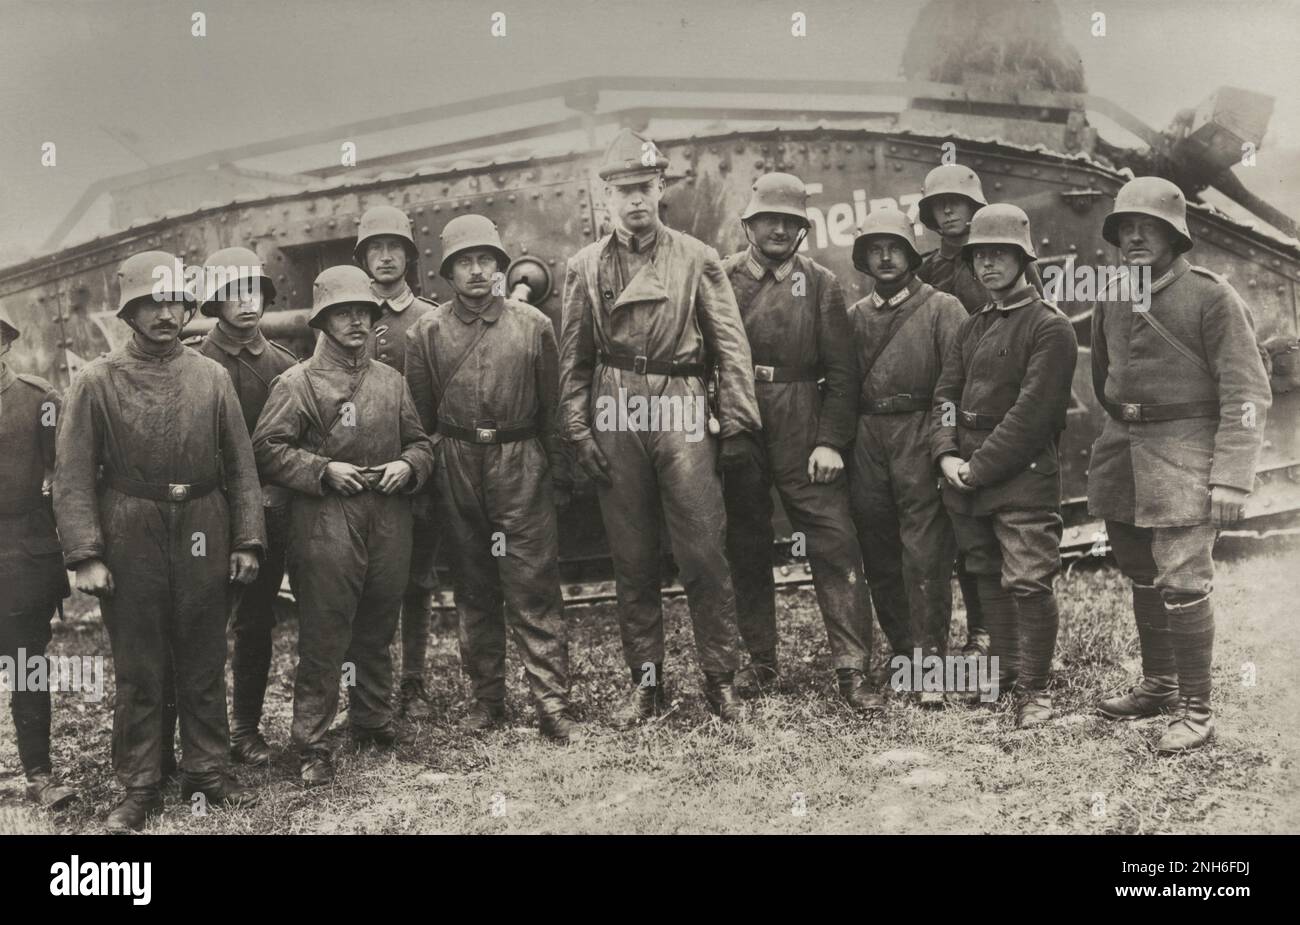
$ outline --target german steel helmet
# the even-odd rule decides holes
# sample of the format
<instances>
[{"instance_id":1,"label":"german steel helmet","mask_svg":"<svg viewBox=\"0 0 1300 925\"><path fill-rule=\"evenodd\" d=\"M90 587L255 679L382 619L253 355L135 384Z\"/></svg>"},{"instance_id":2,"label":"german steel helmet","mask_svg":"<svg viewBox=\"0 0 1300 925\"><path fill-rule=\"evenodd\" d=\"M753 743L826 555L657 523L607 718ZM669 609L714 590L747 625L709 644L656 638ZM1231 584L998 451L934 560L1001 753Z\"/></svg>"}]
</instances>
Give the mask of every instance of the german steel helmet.
<instances>
[{"instance_id":1,"label":"german steel helmet","mask_svg":"<svg viewBox=\"0 0 1300 925\"><path fill-rule=\"evenodd\" d=\"M601 179L613 185L625 185L644 182L668 168L668 160L657 147L653 141L630 129L622 128L615 137L604 154L598 174Z\"/></svg>"},{"instance_id":2,"label":"german steel helmet","mask_svg":"<svg viewBox=\"0 0 1300 925\"><path fill-rule=\"evenodd\" d=\"M1007 203L997 203L980 208L972 218L969 236L962 250L962 256L968 263L972 258L972 250L975 245L1006 244L1017 246L1030 260L1038 259L1033 247L1029 219L1025 212L1017 206Z\"/></svg>"},{"instance_id":3,"label":"german steel helmet","mask_svg":"<svg viewBox=\"0 0 1300 925\"><path fill-rule=\"evenodd\" d=\"M0 306L0 339L7 341L15 340L21 336L19 329L13 324L7 311L3 306Z\"/></svg>"},{"instance_id":4,"label":"german steel helmet","mask_svg":"<svg viewBox=\"0 0 1300 925\"><path fill-rule=\"evenodd\" d=\"M945 164L932 169L927 175L923 183L922 196L918 204L919 217L924 226L934 231L938 231L938 225L933 216L933 199L941 195L948 194L961 195L975 203L977 209L989 205L983 193L981 182L977 174L969 168L959 164Z\"/></svg>"},{"instance_id":5,"label":"german steel helmet","mask_svg":"<svg viewBox=\"0 0 1300 925\"><path fill-rule=\"evenodd\" d=\"M1160 177L1149 176L1132 179L1122 187L1116 196L1112 210L1105 218L1102 231L1104 239L1113 245L1119 246L1118 227L1120 215L1129 214L1139 214L1155 217L1167 223L1176 234L1177 239L1174 243L1175 252L1180 254L1193 248L1193 240L1189 232L1186 219L1186 201L1183 193L1177 185Z\"/></svg>"},{"instance_id":6,"label":"german steel helmet","mask_svg":"<svg viewBox=\"0 0 1300 925\"><path fill-rule=\"evenodd\" d=\"M801 220L805 225L809 224L806 209L807 192L803 181L796 176L786 173L774 172L762 175L754 182L749 202L741 216L742 221L747 220L757 215L767 213L793 216Z\"/></svg>"},{"instance_id":7,"label":"german steel helmet","mask_svg":"<svg viewBox=\"0 0 1300 925\"><path fill-rule=\"evenodd\" d=\"M408 264L414 265L418 257L418 250L412 233L410 219L402 210L392 206L380 205L366 210L361 217L353 256L358 265L365 269L365 245L370 238L383 235L393 235L403 240L407 254Z\"/></svg>"},{"instance_id":8,"label":"german steel helmet","mask_svg":"<svg viewBox=\"0 0 1300 925\"><path fill-rule=\"evenodd\" d=\"M232 247L219 250L210 255L205 262L203 283L205 287L200 305L200 312L206 316L213 317L219 314L217 306L226 290L242 280L255 279L259 282L265 301L269 303L275 297L276 291L273 283L254 251L243 247Z\"/></svg>"},{"instance_id":9,"label":"german steel helmet","mask_svg":"<svg viewBox=\"0 0 1300 925\"><path fill-rule=\"evenodd\" d=\"M125 320L128 308L135 302L145 298L162 302L167 301L194 302L194 295L185 286L183 263L173 254L162 251L145 251L127 258L119 267L117 274L119 290L119 307L116 316Z\"/></svg>"},{"instance_id":10,"label":"german steel helmet","mask_svg":"<svg viewBox=\"0 0 1300 925\"><path fill-rule=\"evenodd\" d=\"M902 240L908 251L908 261L910 269L915 270L922 264L922 258L917 248L912 224L904 212L893 208L881 208L870 213L858 230L853 247L852 258L855 268L864 273L868 272L865 256L867 241L872 236L892 236Z\"/></svg>"},{"instance_id":11,"label":"german steel helmet","mask_svg":"<svg viewBox=\"0 0 1300 925\"><path fill-rule=\"evenodd\" d=\"M377 321L382 314L380 303L373 293L369 276L358 267L344 264L325 269L316 278L313 285L313 300L311 312L307 320L307 325L320 329L323 313L333 306L356 303L364 304L371 308L372 321Z\"/></svg>"},{"instance_id":12,"label":"german steel helmet","mask_svg":"<svg viewBox=\"0 0 1300 925\"><path fill-rule=\"evenodd\" d=\"M450 279L450 263L457 254L473 248L483 248L493 251L497 258L499 271L505 273L510 261L500 239L496 225L486 215L468 214L455 217L445 225L440 236L442 259L439 272L445 279Z\"/></svg>"}]
</instances>

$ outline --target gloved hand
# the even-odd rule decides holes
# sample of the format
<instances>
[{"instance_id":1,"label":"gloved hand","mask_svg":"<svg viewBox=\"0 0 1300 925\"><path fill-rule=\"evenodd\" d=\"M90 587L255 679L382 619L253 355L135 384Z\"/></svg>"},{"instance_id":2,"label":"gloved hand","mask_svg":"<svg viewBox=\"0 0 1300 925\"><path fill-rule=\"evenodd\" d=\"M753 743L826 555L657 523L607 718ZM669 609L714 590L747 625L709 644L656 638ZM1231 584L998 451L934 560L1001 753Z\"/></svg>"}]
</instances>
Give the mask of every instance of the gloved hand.
<instances>
[{"instance_id":1,"label":"gloved hand","mask_svg":"<svg viewBox=\"0 0 1300 925\"><path fill-rule=\"evenodd\" d=\"M588 438L577 442L573 445L575 458L589 478L603 485L608 485L612 484L609 474L609 464L605 456L596 443L595 438Z\"/></svg>"},{"instance_id":2,"label":"gloved hand","mask_svg":"<svg viewBox=\"0 0 1300 925\"><path fill-rule=\"evenodd\" d=\"M722 439L718 465L721 472L751 466L762 467L763 463L762 452L754 435L748 432L741 432Z\"/></svg>"}]
</instances>

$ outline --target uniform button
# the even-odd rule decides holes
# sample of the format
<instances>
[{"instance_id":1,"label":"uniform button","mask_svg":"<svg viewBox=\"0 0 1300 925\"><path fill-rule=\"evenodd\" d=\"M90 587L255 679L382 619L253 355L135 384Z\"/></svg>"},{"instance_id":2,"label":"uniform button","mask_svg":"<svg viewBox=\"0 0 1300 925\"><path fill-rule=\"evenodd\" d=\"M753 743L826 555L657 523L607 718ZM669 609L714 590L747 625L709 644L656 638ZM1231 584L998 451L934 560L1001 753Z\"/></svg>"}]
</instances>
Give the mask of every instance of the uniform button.
<instances>
[{"instance_id":1,"label":"uniform button","mask_svg":"<svg viewBox=\"0 0 1300 925\"><path fill-rule=\"evenodd\" d=\"M382 345L386 345L388 342L386 338L381 338L379 342Z\"/></svg>"},{"instance_id":2,"label":"uniform button","mask_svg":"<svg viewBox=\"0 0 1300 925\"><path fill-rule=\"evenodd\" d=\"M1032 469L1036 469L1036 462L1032 462L1034 463L1031 463L1029 468Z\"/></svg>"}]
</instances>

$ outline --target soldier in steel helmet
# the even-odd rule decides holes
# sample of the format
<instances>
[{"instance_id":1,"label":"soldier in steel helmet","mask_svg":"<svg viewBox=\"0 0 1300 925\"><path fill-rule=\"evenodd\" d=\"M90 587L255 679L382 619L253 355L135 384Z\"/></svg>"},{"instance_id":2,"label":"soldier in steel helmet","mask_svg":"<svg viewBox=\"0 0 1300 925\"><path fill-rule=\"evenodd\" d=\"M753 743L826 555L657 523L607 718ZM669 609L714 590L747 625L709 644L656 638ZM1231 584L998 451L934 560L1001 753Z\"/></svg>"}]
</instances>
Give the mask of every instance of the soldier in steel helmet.
<instances>
[{"instance_id":1,"label":"soldier in steel helmet","mask_svg":"<svg viewBox=\"0 0 1300 925\"><path fill-rule=\"evenodd\" d=\"M334 777L333 758L324 738L337 712L341 678L350 685L348 714L354 745L387 748L410 741L409 730L395 721L391 704L393 674L389 647L396 629L409 574L412 539L411 495L425 483L433 469L432 451L402 374L368 356L368 346L380 308L364 272L353 265L327 268L315 279L309 325L321 331L313 357L283 373L275 382L252 439L262 477L293 492L290 518L288 563L299 603L299 658L294 695L292 739L299 752L301 779L309 786L329 782Z\"/></svg>"},{"instance_id":2,"label":"soldier in steel helmet","mask_svg":"<svg viewBox=\"0 0 1300 925\"><path fill-rule=\"evenodd\" d=\"M661 594L661 511L688 599L709 707L725 721L741 720L744 708L733 687L739 660L735 597L725 551L725 510L717 467L743 465L753 458L761 422L754 388L752 359L733 293L715 250L687 235L663 226L658 210L667 160L651 140L625 129L612 141L599 168L614 232L580 250L567 264L560 352L561 426L580 466L596 485L616 578L624 654L633 679L629 701L613 715L615 726L629 726L655 715L664 706L664 633ZM674 402L681 411L681 427L619 425L596 411L623 403L630 409L633 398L640 404ZM698 428L704 417L706 361L719 365L719 441Z\"/></svg>"},{"instance_id":3,"label":"soldier in steel helmet","mask_svg":"<svg viewBox=\"0 0 1300 925\"><path fill-rule=\"evenodd\" d=\"M372 329L370 356L405 374L407 332L436 307L437 302L414 293L407 280L411 273L418 275L418 252L408 215L394 206L381 205L368 208L360 218L353 260L370 276L372 290L380 305L380 314ZM402 662L399 692L401 714L413 721L425 720L431 715L425 677L432 597L438 586L434 564L437 544L432 495L423 491L413 498L414 527L410 577L403 599L400 627Z\"/></svg>"},{"instance_id":4,"label":"soldier in steel helmet","mask_svg":"<svg viewBox=\"0 0 1300 925\"><path fill-rule=\"evenodd\" d=\"M556 428L558 404L558 355L553 325L547 315L530 305L504 296L504 275L509 260L494 224L485 216L470 214L454 218L443 228L441 274L454 289L454 299L427 314L408 334L407 377L424 424L433 435L439 465L436 476L439 519L450 538L462 665L472 684L474 701L461 727L476 734L500 724L505 716L505 666L507 627L517 642L543 736L566 743L578 728L570 716L567 650L559 572L557 520L551 481L560 469L561 448Z\"/></svg>"},{"instance_id":5,"label":"soldier in steel helmet","mask_svg":"<svg viewBox=\"0 0 1300 925\"><path fill-rule=\"evenodd\" d=\"M1059 544L1062 532L1058 440L1067 420L1078 345L1069 319L1053 305L1043 301L1026 278L1026 267L1036 258L1027 215L1015 205L995 204L976 211L963 253L988 293L989 304L965 321L948 352L935 390L931 452L944 476L943 497L969 571L976 577L980 602L991 639L990 654L999 660L998 688L1015 680L1016 727L1030 727L1050 721L1054 711L1047 687L1059 621L1053 581L1060 567Z\"/></svg>"},{"instance_id":6,"label":"soldier in steel helmet","mask_svg":"<svg viewBox=\"0 0 1300 925\"><path fill-rule=\"evenodd\" d=\"M873 605L894 655L911 659L945 655L951 617L951 575L956 546L949 517L943 505L930 452L930 409L943 361L967 315L958 300L916 277L921 261L910 220L897 209L881 209L871 213L859 230L852 249L855 268L873 278L873 291L848 310L857 365L858 413L850 474L852 507ZM942 704L943 691L925 690L915 693L923 706Z\"/></svg>"},{"instance_id":7,"label":"soldier in steel helmet","mask_svg":"<svg viewBox=\"0 0 1300 925\"><path fill-rule=\"evenodd\" d=\"M1251 312L1231 284L1213 272L1190 264L1184 254L1193 248L1182 190L1158 177L1141 177L1124 184L1103 224L1103 237L1118 248L1128 271L1151 274L1142 305L1108 297L1093 314L1091 358L1094 390L1108 417L1092 451L1088 482L1089 513L1105 518L1108 538L1120 569L1131 582L1133 607L1141 648L1143 679L1129 692L1101 701L1098 708L1102 716L1121 721L1171 712L1174 716L1156 746L1162 754L1199 748L1212 738L1211 673L1214 627L1212 550L1217 531L1239 523L1252 487L1271 397L1268 379L1257 347Z\"/></svg>"},{"instance_id":8,"label":"soldier in steel helmet","mask_svg":"<svg viewBox=\"0 0 1300 925\"><path fill-rule=\"evenodd\" d=\"M775 590L771 566L773 542L771 491L775 485L796 534L796 549L809 560L841 695L856 711L869 712L883 710L883 701L865 683L871 643L870 607L862 577L861 557L849 511L843 456L852 440L855 423L856 386L850 333L841 286L828 268L797 252L809 228L804 182L791 174L771 173L757 178L741 220L750 246L722 261L736 298L754 362L753 381L764 427L749 459L724 473L728 554L736 596L739 629L751 660L736 679L743 695L775 688L778 677Z\"/></svg>"},{"instance_id":9,"label":"soldier in steel helmet","mask_svg":"<svg viewBox=\"0 0 1300 925\"><path fill-rule=\"evenodd\" d=\"M161 808L164 691L173 670L182 742L182 794L187 800L200 792L211 805L248 803L252 795L226 776L230 748L225 689L226 624L231 581L247 585L255 581L266 544L261 491L246 423L231 379L221 365L180 344L179 336L194 297L185 289L181 262L171 254L150 250L127 259L118 270L119 315L134 331L127 344L88 364L70 385L57 438L54 502L64 551L79 590L99 597L113 652L117 688L113 733L113 766L127 793L105 823L112 832L138 829Z\"/></svg>"}]
</instances>

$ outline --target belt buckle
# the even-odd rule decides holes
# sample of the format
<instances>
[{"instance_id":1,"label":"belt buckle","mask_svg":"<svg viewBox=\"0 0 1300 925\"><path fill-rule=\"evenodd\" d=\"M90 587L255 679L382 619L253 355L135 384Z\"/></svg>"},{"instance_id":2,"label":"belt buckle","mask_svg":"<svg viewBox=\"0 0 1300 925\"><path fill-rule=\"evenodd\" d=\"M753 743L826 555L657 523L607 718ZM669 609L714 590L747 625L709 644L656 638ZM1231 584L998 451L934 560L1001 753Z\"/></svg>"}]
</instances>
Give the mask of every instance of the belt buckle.
<instances>
[{"instance_id":1,"label":"belt buckle","mask_svg":"<svg viewBox=\"0 0 1300 925\"><path fill-rule=\"evenodd\" d=\"M497 435L497 428L490 428L480 427L476 429L476 442L486 444L494 443Z\"/></svg>"},{"instance_id":2,"label":"belt buckle","mask_svg":"<svg viewBox=\"0 0 1300 925\"><path fill-rule=\"evenodd\" d=\"M171 501L178 502L188 500L190 493L191 485L187 484L170 483L168 487L168 494Z\"/></svg>"},{"instance_id":3,"label":"belt buckle","mask_svg":"<svg viewBox=\"0 0 1300 925\"><path fill-rule=\"evenodd\" d=\"M1123 420L1131 422L1140 422L1142 418L1141 415L1141 405L1136 403L1124 403L1121 407L1121 415Z\"/></svg>"},{"instance_id":4,"label":"belt buckle","mask_svg":"<svg viewBox=\"0 0 1300 925\"><path fill-rule=\"evenodd\" d=\"M978 419L976 413L965 411L960 412L962 421L965 424L970 428L974 429L978 423Z\"/></svg>"},{"instance_id":5,"label":"belt buckle","mask_svg":"<svg viewBox=\"0 0 1300 925\"><path fill-rule=\"evenodd\" d=\"M766 382L773 382L774 378L774 367L763 365L756 365L754 368L754 375L755 381Z\"/></svg>"},{"instance_id":6,"label":"belt buckle","mask_svg":"<svg viewBox=\"0 0 1300 925\"><path fill-rule=\"evenodd\" d=\"M634 357L633 370L638 374L644 375L647 369L648 357L644 355L639 355Z\"/></svg>"}]
</instances>

